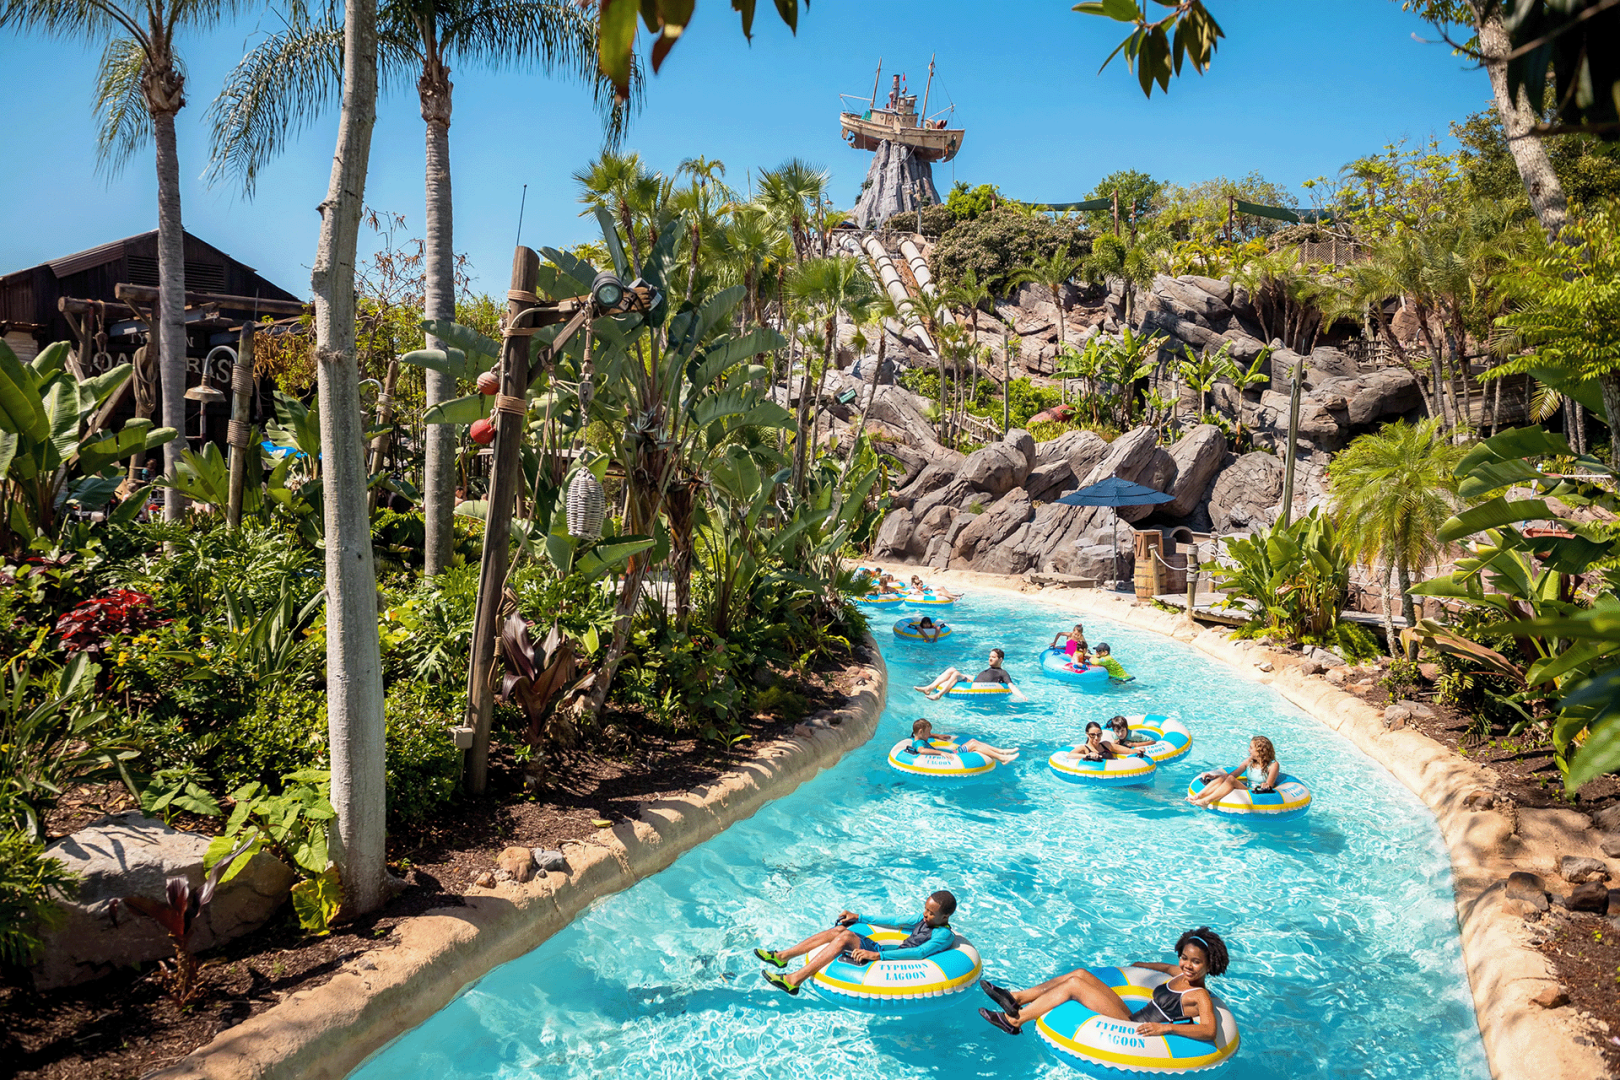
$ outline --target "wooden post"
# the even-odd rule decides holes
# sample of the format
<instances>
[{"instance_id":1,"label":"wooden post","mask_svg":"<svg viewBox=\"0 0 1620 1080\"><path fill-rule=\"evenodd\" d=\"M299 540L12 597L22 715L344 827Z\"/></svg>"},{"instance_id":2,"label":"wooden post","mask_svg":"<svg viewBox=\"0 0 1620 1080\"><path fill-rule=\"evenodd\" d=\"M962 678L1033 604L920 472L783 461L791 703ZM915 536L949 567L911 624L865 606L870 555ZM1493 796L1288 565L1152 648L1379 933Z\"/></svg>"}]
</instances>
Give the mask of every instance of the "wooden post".
<instances>
[{"instance_id":1,"label":"wooden post","mask_svg":"<svg viewBox=\"0 0 1620 1080\"><path fill-rule=\"evenodd\" d=\"M1116 188L1112 193L1112 211L1114 230L1114 234L1117 238L1120 232L1119 223L1119 194Z\"/></svg>"},{"instance_id":2,"label":"wooden post","mask_svg":"<svg viewBox=\"0 0 1620 1080\"><path fill-rule=\"evenodd\" d=\"M1303 362L1303 358L1295 364L1291 389L1288 440L1285 457L1285 471L1282 504L1279 522L1285 526L1291 521L1300 406Z\"/></svg>"},{"instance_id":3,"label":"wooden post","mask_svg":"<svg viewBox=\"0 0 1620 1080\"><path fill-rule=\"evenodd\" d=\"M498 619L508 566L511 513L518 480L518 456L524 432L530 337L510 332L520 314L535 303L513 298L513 294L533 294L538 278L539 257L533 250L519 245L514 254L507 313L508 336L504 337L501 362L501 392L497 400L494 443L480 574L474 617L468 690L468 718L475 729L467 767L467 788L473 796L484 794L487 784L495 654L498 635ZM510 410L501 407L511 400L517 404Z\"/></svg>"},{"instance_id":4,"label":"wooden post","mask_svg":"<svg viewBox=\"0 0 1620 1080\"><path fill-rule=\"evenodd\" d=\"M232 372L232 409L228 432L229 458L229 492L227 518L230 528L236 528L240 525L250 444L248 419L251 397L254 387L254 323L250 319L242 324L238 351Z\"/></svg>"},{"instance_id":5,"label":"wooden post","mask_svg":"<svg viewBox=\"0 0 1620 1080\"><path fill-rule=\"evenodd\" d=\"M1187 610L1190 618L1196 610L1199 565L1196 544L1188 551L1187 562Z\"/></svg>"}]
</instances>

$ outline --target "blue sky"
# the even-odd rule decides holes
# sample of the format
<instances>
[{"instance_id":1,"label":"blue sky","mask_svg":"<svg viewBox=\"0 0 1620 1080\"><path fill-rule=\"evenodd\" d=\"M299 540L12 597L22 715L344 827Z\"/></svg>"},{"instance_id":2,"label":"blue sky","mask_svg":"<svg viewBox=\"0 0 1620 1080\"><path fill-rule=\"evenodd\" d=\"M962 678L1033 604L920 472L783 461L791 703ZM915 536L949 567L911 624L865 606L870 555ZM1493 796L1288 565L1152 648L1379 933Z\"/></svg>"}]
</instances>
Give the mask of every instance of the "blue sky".
<instances>
[{"instance_id":1,"label":"blue sky","mask_svg":"<svg viewBox=\"0 0 1620 1080\"><path fill-rule=\"evenodd\" d=\"M878 57L921 92L930 54L938 54L933 105L955 102L955 120L967 133L960 155L934 172L942 193L953 180L995 183L1010 196L1037 201L1075 200L1115 168L1134 168L1182 183L1255 170L1290 188L1403 137L1419 141L1488 104L1488 79L1443 47L1412 40L1429 28L1391 0L1207 0L1226 33L1208 76L1188 74L1148 101L1118 58L1100 75L1096 69L1122 36L1120 24L1072 13L1067 0L815 0L793 38L763 0L750 48L725 0L702 0L687 34L656 77L625 145L662 170L696 154L726 162L729 181L741 186L748 171L799 155L830 170L838 204L852 204L871 156L844 146L838 132L839 93L869 94ZM95 172L92 82L99 46L0 34L0 66L8 86L0 130L9 163L0 173L0 274L156 226L155 176L149 152L110 181ZM591 237L595 226L581 217L570 175L598 151L601 130L587 92L535 76L457 71L451 144L457 250L469 254L480 290L504 289L523 184L529 184L523 241L562 247ZM206 183L206 109L230 67L257 35L278 25L269 10L179 42L188 66L188 104L178 119L186 227L298 295L306 293L335 135L336 110L321 117L262 174L256 198ZM406 215L409 234L421 235L423 130L413 88L380 103L367 204Z\"/></svg>"}]
</instances>

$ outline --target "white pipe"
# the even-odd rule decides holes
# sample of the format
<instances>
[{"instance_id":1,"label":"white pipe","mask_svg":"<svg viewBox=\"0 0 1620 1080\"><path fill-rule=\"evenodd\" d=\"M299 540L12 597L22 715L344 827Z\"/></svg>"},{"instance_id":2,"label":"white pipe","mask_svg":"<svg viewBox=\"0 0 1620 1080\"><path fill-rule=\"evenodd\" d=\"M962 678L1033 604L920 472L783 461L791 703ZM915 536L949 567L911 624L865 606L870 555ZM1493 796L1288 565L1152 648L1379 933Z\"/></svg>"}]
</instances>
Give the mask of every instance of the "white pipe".
<instances>
[{"instance_id":1,"label":"white pipe","mask_svg":"<svg viewBox=\"0 0 1620 1080\"><path fill-rule=\"evenodd\" d=\"M868 234L863 238L862 243L878 272L879 280L897 307L909 312L912 298L903 280L895 268L886 250L874 235ZM913 314L906 317L906 325L922 342L926 351L938 357L938 350L927 330Z\"/></svg>"}]
</instances>

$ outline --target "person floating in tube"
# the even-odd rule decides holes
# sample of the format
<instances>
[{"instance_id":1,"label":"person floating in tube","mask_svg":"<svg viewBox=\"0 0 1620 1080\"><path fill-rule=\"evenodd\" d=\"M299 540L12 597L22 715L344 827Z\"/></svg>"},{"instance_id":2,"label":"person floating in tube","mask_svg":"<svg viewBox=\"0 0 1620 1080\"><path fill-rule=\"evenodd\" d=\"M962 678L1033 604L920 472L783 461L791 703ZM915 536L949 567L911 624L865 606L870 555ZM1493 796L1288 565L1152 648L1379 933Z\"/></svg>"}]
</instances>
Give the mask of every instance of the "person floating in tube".
<instances>
[{"instance_id":1,"label":"person floating in tube","mask_svg":"<svg viewBox=\"0 0 1620 1080\"><path fill-rule=\"evenodd\" d=\"M1007 1034L1021 1035L1024 1025L1071 1000L1100 1015L1121 1021L1137 1022L1136 1035L1147 1037L1171 1034L1214 1042L1217 1035L1216 1008L1205 983L1207 976L1224 974L1230 961L1223 939L1207 926L1184 933L1176 943L1177 965L1140 961L1131 965L1175 976L1153 990L1152 1001L1133 1012L1116 992L1083 967L1016 993L982 978L978 984L1000 1009L979 1008L980 1017Z\"/></svg>"},{"instance_id":2,"label":"person floating in tube","mask_svg":"<svg viewBox=\"0 0 1620 1080\"><path fill-rule=\"evenodd\" d=\"M1111 680L1119 682L1128 682L1134 679L1117 659L1113 658L1109 644L1101 641L1096 647L1092 660L1094 664L1107 670Z\"/></svg>"},{"instance_id":3,"label":"person floating in tube","mask_svg":"<svg viewBox=\"0 0 1620 1080\"><path fill-rule=\"evenodd\" d=\"M1128 719L1121 715L1116 715L1107 722L1108 732L1103 735L1103 742L1121 756L1132 752L1137 748L1153 744L1157 740L1147 737L1134 737L1130 735Z\"/></svg>"},{"instance_id":4,"label":"person floating in tube","mask_svg":"<svg viewBox=\"0 0 1620 1080\"><path fill-rule=\"evenodd\" d=\"M931 617L925 615L920 619L910 624L926 642L937 642L940 635L940 628Z\"/></svg>"},{"instance_id":5,"label":"person floating in tube","mask_svg":"<svg viewBox=\"0 0 1620 1080\"><path fill-rule=\"evenodd\" d=\"M847 954L851 963L864 964L878 960L913 960L926 958L951 948L956 940L948 922L956 907L956 899L950 891L940 890L927 897L922 914L909 919L842 911L834 926L779 952L756 947L755 955L771 967L761 968L762 977L773 986L795 996L802 984L841 955ZM848 929L857 922L910 930L908 937L899 943L884 945ZM785 974L778 973L793 959L813 952L822 949L798 970ZM836 948L820 949L831 942Z\"/></svg>"},{"instance_id":6,"label":"person floating in tube","mask_svg":"<svg viewBox=\"0 0 1620 1080\"><path fill-rule=\"evenodd\" d=\"M1199 775L1207 786L1196 796L1188 795L1185 800L1199 807L1210 807L1239 787L1246 788L1252 793L1268 793L1274 791L1281 772L1273 743L1266 736L1255 736L1251 740L1249 757L1232 771L1214 770Z\"/></svg>"},{"instance_id":7,"label":"person floating in tube","mask_svg":"<svg viewBox=\"0 0 1620 1080\"><path fill-rule=\"evenodd\" d=\"M1061 631L1055 634L1047 649L1056 649L1061 648L1066 657L1073 658L1077 651L1086 647L1086 641L1082 624L1076 622L1071 631L1065 632Z\"/></svg>"},{"instance_id":8,"label":"person floating in tube","mask_svg":"<svg viewBox=\"0 0 1620 1080\"><path fill-rule=\"evenodd\" d=\"M905 752L922 756L937 756L957 752L977 753L995 760L1001 764L1010 764L1018 759L1020 751L1016 749L1003 749L972 739L960 743L954 736L934 735L930 721L925 718L919 718L914 722L910 747ZM929 741L935 738L945 739L958 745L957 751L943 751L933 748Z\"/></svg>"},{"instance_id":9,"label":"person floating in tube","mask_svg":"<svg viewBox=\"0 0 1620 1080\"><path fill-rule=\"evenodd\" d=\"M917 686L913 689L923 693L932 700L938 700L960 682L995 683L1011 686L1010 676L1001 666L1004 659L1004 652L998 648L990 651L988 658L989 667L971 679L964 673L955 667L950 667L933 681L925 686Z\"/></svg>"},{"instance_id":10,"label":"person floating in tube","mask_svg":"<svg viewBox=\"0 0 1620 1080\"><path fill-rule=\"evenodd\" d=\"M1145 750L1128 748L1116 742L1108 741L1099 722L1091 721L1085 725L1086 742L1072 748L1072 754L1077 760L1102 761L1134 756L1148 758Z\"/></svg>"},{"instance_id":11,"label":"person floating in tube","mask_svg":"<svg viewBox=\"0 0 1620 1080\"><path fill-rule=\"evenodd\" d=\"M931 591L935 597L942 600L953 601L960 598L960 594L956 594L941 586L934 586ZM930 591L919 575L913 574L910 580L911 592L920 594Z\"/></svg>"}]
</instances>

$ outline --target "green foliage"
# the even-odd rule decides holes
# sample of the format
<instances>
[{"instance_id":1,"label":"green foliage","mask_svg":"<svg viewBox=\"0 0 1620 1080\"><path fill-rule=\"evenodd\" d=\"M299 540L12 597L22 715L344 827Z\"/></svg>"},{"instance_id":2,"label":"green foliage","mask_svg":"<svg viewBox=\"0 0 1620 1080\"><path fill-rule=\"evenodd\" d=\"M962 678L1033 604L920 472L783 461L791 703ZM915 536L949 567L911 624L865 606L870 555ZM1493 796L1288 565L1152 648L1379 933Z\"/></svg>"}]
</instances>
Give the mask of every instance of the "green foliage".
<instances>
[{"instance_id":1,"label":"green foliage","mask_svg":"<svg viewBox=\"0 0 1620 1080\"><path fill-rule=\"evenodd\" d=\"M797 723L809 711L809 703L804 696L778 683L756 691L750 706L754 712L772 716L788 723Z\"/></svg>"},{"instance_id":2,"label":"green foliage","mask_svg":"<svg viewBox=\"0 0 1620 1080\"><path fill-rule=\"evenodd\" d=\"M338 904L330 902L337 875L328 869L328 829L337 815L330 800L330 773L324 770L304 769L280 777L282 790L275 794L266 786L255 781L231 793L235 804L222 834L213 840L204 855L204 867L212 867L235 851L240 853L220 881L230 881L262 848L296 871L306 880L294 886L294 909L304 930L324 935Z\"/></svg>"},{"instance_id":3,"label":"green foliage","mask_svg":"<svg viewBox=\"0 0 1620 1080\"><path fill-rule=\"evenodd\" d=\"M1299 201L1289 188L1268 180L1257 171L1234 180L1221 176L1189 185L1167 184L1159 194L1163 204L1156 223L1178 241L1209 243L1226 239L1231 198L1262 205L1296 208ZM1286 222L1245 214L1231 215L1231 241L1238 243L1268 237L1286 226Z\"/></svg>"},{"instance_id":4,"label":"green foliage","mask_svg":"<svg viewBox=\"0 0 1620 1080\"><path fill-rule=\"evenodd\" d=\"M1026 427L1031 416L1062 403L1061 391L1054 387L1038 386L1026 376L1017 376L1007 386L1011 427ZM985 379L976 386L975 393L967 397L966 408L970 414L994 420L998 426L1002 415L1001 393ZM914 393L932 400L937 399L939 392L939 374L934 369L913 368L901 373L899 384Z\"/></svg>"},{"instance_id":5,"label":"green foliage","mask_svg":"<svg viewBox=\"0 0 1620 1080\"><path fill-rule=\"evenodd\" d=\"M1210 572L1225 584L1229 597L1221 606L1251 614L1250 626L1298 640L1309 636L1319 641L1336 626L1345 601L1350 561L1330 519L1313 509L1309 514L1290 523L1225 541L1225 556L1231 565L1216 565Z\"/></svg>"},{"instance_id":6,"label":"green foliage","mask_svg":"<svg viewBox=\"0 0 1620 1080\"><path fill-rule=\"evenodd\" d=\"M179 812L212 817L222 815L220 804L206 788L211 778L194 762L182 766L158 770L140 790L139 800L142 811L149 816L159 815L166 824Z\"/></svg>"},{"instance_id":7,"label":"green foliage","mask_svg":"<svg viewBox=\"0 0 1620 1080\"><path fill-rule=\"evenodd\" d=\"M268 788L278 785L281 776L327 765L326 703L322 694L292 685L258 694L247 715L219 731L212 741L208 761L225 790L233 790L256 782Z\"/></svg>"},{"instance_id":8,"label":"green foliage","mask_svg":"<svg viewBox=\"0 0 1620 1080\"><path fill-rule=\"evenodd\" d=\"M1207 70L1223 32L1200 0L1160 1L1161 5L1170 9L1160 20L1150 22L1146 16L1146 4L1139 6L1136 0L1084 0L1073 7L1073 11L1135 25L1133 29L1102 64L1104 69L1116 54L1123 52L1127 63L1135 72L1145 96L1150 97L1154 83L1167 92L1171 74L1180 75L1184 60L1201 75Z\"/></svg>"},{"instance_id":9,"label":"green foliage","mask_svg":"<svg viewBox=\"0 0 1620 1080\"><path fill-rule=\"evenodd\" d=\"M452 799L460 774L462 754L455 745L449 729L457 723L448 688L419 681L395 683L386 696L386 784L389 821L399 825L424 820Z\"/></svg>"},{"instance_id":10,"label":"green foliage","mask_svg":"<svg viewBox=\"0 0 1620 1080\"><path fill-rule=\"evenodd\" d=\"M933 204L922 208L920 216L921 224L920 230L923 235L934 237L942 236L957 224L958 219L945 204ZM915 211L898 213L883 223L882 229L899 232L919 232L919 214Z\"/></svg>"},{"instance_id":11,"label":"green foliage","mask_svg":"<svg viewBox=\"0 0 1620 1080\"><path fill-rule=\"evenodd\" d=\"M33 962L43 945L41 933L60 925L63 914L52 893L72 895L79 879L58 860L44 856L44 845L24 830L0 830L0 965L23 966Z\"/></svg>"},{"instance_id":12,"label":"green foliage","mask_svg":"<svg viewBox=\"0 0 1620 1080\"><path fill-rule=\"evenodd\" d=\"M296 883L292 888L290 897L295 916L303 929L312 936L324 936L330 932L330 926L342 907L342 896L339 869L334 865L319 874Z\"/></svg>"},{"instance_id":13,"label":"green foliage","mask_svg":"<svg viewBox=\"0 0 1620 1080\"><path fill-rule=\"evenodd\" d=\"M1421 683L1421 676L1417 662L1401 658L1391 659L1388 671L1378 681L1379 688L1385 692L1387 701L1391 703L1410 696Z\"/></svg>"},{"instance_id":14,"label":"green foliage","mask_svg":"<svg viewBox=\"0 0 1620 1080\"><path fill-rule=\"evenodd\" d=\"M961 180L953 184L943 205L955 222L973 221L1002 207L1015 207L1023 205L1004 196L996 185L986 183L971 187Z\"/></svg>"},{"instance_id":15,"label":"green foliage","mask_svg":"<svg viewBox=\"0 0 1620 1080\"><path fill-rule=\"evenodd\" d=\"M941 238L931 257L931 270L940 281L950 284L960 282L971 269L979 282L997 292L1005 291L1013 274L1036 261L1049 259L1063 246L1082 254L1090 251L1090 242L1077 231L1073 222L1054 222L1044 216L1025 213L1015 208L1003 207L957 225Z\"/></svg>"},{"instance_id":16,"label":"green foliage","mask_svg":"<svg viewBox=\"0 0 1620 1080\"><path fill-rule=\"evenodd\" d=\"M1492 107L1470 115L1464 122L1451 124L1451 132L1460 145L1458 156L1464 177L1474 198L1510 205L1522 217L1532 213L1524 183L1509 150L1498 111ZM1588 134L1546 135L1540 138L1559 181L1577 216L1583 207L1593 207L1602 200L1620 197L1620 144L1602 142Z\"/></svg>"}]
</instances>

